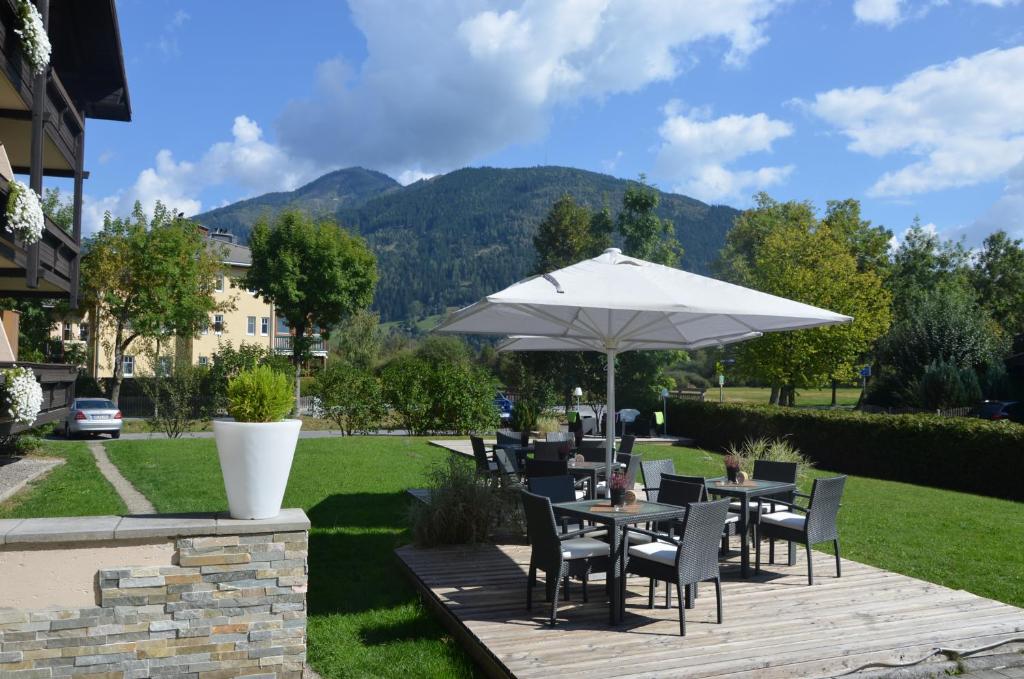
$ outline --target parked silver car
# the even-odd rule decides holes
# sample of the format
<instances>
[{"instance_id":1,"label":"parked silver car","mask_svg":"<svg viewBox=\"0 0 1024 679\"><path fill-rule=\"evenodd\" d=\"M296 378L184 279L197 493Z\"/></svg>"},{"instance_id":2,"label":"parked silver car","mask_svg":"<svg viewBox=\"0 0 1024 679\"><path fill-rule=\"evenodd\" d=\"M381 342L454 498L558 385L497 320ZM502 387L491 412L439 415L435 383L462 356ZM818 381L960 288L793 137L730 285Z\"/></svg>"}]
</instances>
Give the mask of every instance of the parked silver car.
<instances>
[{"instance_id":1,"label":"parked silver car","mask_svg":"<svg viewBox=\"0 0 1024 679\"><path fill-rule=\"evenodd\" d=\"M93 434L108 433L115 439L120 437L123 421L121 412L112 401L102 398L77 398L72 403L64 422L64 434L67 439L84 434Z\"/></svg>"}]
</instances>

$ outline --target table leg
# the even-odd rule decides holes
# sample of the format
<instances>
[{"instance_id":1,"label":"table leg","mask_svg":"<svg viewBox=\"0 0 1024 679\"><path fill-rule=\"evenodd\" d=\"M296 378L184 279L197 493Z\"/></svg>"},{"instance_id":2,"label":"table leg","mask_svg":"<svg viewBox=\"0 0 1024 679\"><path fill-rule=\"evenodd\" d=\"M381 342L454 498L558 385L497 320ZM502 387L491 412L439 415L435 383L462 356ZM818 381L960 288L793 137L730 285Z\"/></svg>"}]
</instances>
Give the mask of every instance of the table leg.
<instances>
[{"instance_id":1,"label":"table leg","mask_svg":"<svg viewBox=\"0 0 1024 679\"><path fill-rule=\"evenodd\" d=\"M742 508L744 510L739 513L739 525L741 552L741 577L745 579L750 577L749 550L749 539L748 534L749 530L749 512L747 498L741 498Z\"/></svg>"},{"instance_id":2,"label":"table leg","mask_svg":"<svg viewBox=\"0 0 1024 679\"><path fill-rule=\"evenodd\" d=\"M621 542L622 532L617 523L611 523L608 532L611 550L607 580L608 578L610 603L609 608L609 624L613 626L620 621L621 594L618 580L622 572L622 553Z\"/></svg>"}]
</instances>

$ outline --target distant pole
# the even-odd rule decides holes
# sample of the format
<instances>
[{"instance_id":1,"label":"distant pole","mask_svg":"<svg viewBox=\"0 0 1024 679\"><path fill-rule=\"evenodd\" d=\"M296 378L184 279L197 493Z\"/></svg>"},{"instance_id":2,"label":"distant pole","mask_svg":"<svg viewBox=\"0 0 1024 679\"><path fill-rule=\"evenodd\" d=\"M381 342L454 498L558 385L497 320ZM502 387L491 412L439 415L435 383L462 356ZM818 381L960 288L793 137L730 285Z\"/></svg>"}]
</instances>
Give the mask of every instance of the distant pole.
<instances>
[{"instance_id":1,"label":"distant pole","mask_svg":"<svg viewBox=\"0 0 1024 679\"><path fill-rule=\"evenodd\" d=\"M667 437L667 398L669 394L668 389L663 387L661 390L661 394L663 401L663 435Z\"/></svg>"},{"instance_id":2,"label":"distant pole","mask_svg":"<svg viewBox=\"0 0 1024 679\"><path fill-rule=\"evenodd\" d=\"M718 378L719 378L720 403L724 403L724 388L725 378L724 374L719 374Z\"/></svg>"}]
</instances>

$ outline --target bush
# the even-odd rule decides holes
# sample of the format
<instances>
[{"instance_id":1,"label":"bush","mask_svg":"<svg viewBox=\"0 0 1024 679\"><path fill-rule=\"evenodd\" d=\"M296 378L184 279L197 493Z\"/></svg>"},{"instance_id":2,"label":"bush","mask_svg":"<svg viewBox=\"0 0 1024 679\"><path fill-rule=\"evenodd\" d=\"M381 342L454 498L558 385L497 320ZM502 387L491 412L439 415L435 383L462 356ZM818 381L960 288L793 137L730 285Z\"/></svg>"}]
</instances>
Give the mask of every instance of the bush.
<instances>
[{"instance_id":1,"label":"bush","mask_svg":"<svg viewBox=\"0 0 1024 679\"><path fill-rule=\"evenodd\" d=\"M495 428L498 420L498 412L493 402L496 386L491 374L469 363L432 362L418 356L404 355L393 360L383 371L381 377L384 398L398 414L405 428L412 433L451 432L463 434L473 431L482 431Z\"/></svg>"},{"instance_id":2,"label":"bush","mask_svg":"<svg viewBox=\"0 0 1024 679\"><path fill-rule=\"evenodd\" d=\"M748 438L739 446L731 445L727 448L727 454L738 457L742 468L748 475L752 475L755 461L771 461L796 463L799 477L805 477L813 463L787 440L783 439L770 439L766 437Z\"/></svg>"},{"instance_id":3,"label":"bush","mask_svg":"<svg viewBox=\"0 0 1024 679\"><path fill-rule=\"evenodd\" d=\"M230 380L244 370L263 365L269 366L286 376L290 380L294 379L294 369L288 357L275 353L263 345L241 342L236 350L230 342L218 343L218 349L213 355L209 370L209 383L207 387L208 394L212 401L215 412L227 409L228 385Z\"/></svg>"},{"instance_id":4,"label":"bush","mask_svg":"<svg viewBox=\"0 0 1024 679\"><path fill-rule=\"evenodd\" d=\"M27 432L17 434L0 436L0 456L9 456L14 457L43 452L43 440L38 436Z\"/></svg>"},{"instance_id":5,"label":"bush","mask_svg":"<svg viewBox=\"0 0 1024 679\"><path fill-rule=\"evenodd\" d=\"M350 435L355 432L366 432L380 427L387 413L380 382L369 370L358 368L340 359L332 362L323 370L319 372L309 389L311 395L315 397L324 417L331 420L345 433Z\"/></svg>"},{"instance_id":6,"label":"bush","mask_svg":"<svg viewBox=\"0 0 1024 679\"><path fill-rule=\"evenodd\" d=\"M509 422L509 426L512 431L523 432L529 432L536 429L538 421L538 409L535 403L525 398L520 398L514 405L510 414Z\"/></svg>"},{"instance_id":7,"label":"bush","mask_svg":"<svg viewBox=\"0 0 1024 679\"><path fill-rule=\"evenodd\" d=\"M204 387L208 379L208 370L203 367L187 365L178 365L170 375L138 378L140 387L154 404L154 415L146 421L152 430L161 431L171 438L179 438L183 432L190 431L195 422L208 419L212 414L212 400Z\"/></svg>"},{"instance_id":8,"label":"bush","mask_svg":"<svg viewBox=\"0 0 1024 679\"><path fill-rule=\"evenodd\" d=\"M748 438L785 438L818 466L832 471L952 489L1024 501L1024 486L1019 482L1024 476L1024 426L1003 422L990 422L975 418L947 418L934 415L876 415L850 411L797 409L766 405L716 403L670 399L668 419L671 433L693 437L703 448L724 451Z\"/></svg>"},{"instance_id":9,"label":"bush","mask_svg":"<svg viewBox=\"0 0 1024 679\"><path fill-rule=\"evenodd\" d=\"M290 382L287 376L266 365L261 365L240 372L229 381L227 390L228 412L238 422L275 422L283 420L292 410L294 403L294 396Z\"/></svg>"},{"instance_id":10,"label":"bush","mask_svg":"<svg viewBox=\"0 0 1024 679\"><path fill-rule=\"evenodd\" d=\"M429 474L430 503L414 503L411 514L413 539L419 547L456 544L476 544L490 541L493 529L499 528L506 532L511 528L521 533L523 524L521 507L517 487L490 481L476 473L474 465L468 460L452 456L444 463L434 468Z\"/></svg>"}]
</instances>

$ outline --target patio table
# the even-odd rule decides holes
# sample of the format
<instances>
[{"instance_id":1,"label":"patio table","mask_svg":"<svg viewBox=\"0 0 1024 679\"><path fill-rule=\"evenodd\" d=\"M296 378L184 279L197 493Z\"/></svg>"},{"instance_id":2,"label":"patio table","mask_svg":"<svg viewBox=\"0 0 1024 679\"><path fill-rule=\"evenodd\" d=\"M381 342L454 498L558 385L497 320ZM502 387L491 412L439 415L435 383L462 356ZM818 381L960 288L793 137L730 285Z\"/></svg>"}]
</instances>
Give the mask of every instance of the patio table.
<instances>
[{"instance_id":1,"label":"patio table","mask_svg":"<svg viewBox=\"0 0 1024 679\"><path fill-rule=\"evenodd\" d=\"M623 594L619 580L623 574L625 550L623 528L631 524L673 520L683 518L687 511L685 507L642 501L638 501L631 505L626 505L619 511L614 511L607 499L589 500L552 504L556 516L570 517L606 526L611 550L606 580L609 592L609 624L614 625L621 621L624 616Z\"/></svg>"},{"instance_id":2,"label":"patio table","mask_svg":"<svg viewBox=\"0 0 1024 679\"><path fill-rule=\"evenodd\" d=\"M584 478L588 479L588 499L594 499L598 479L604 475L606 470L606 464L603 462L574 462L570 461L568 468L569 475L575 478ZM620 469L626 466L621 463L615 463L616 467Z\"/></svg>"},{"instance_id":3,"label":"patio table","mask_svg":"<svg viewBox=\"0 0 1024 679\"><path fill-rule=\"evenodd\" d=\"M760 505L760 498L772 495L795 491L796 487L791 483L753 479L749 479L742 484L730 482L726 477L706 478L706 489L710 495L731 497L738 499L743 509L739 513L739 521L738 530L741 536L741 577L750 578L749 539L749 502L756 499ZM758 505L758 517L761 511Z\"/></svg>"}]
</instances>

